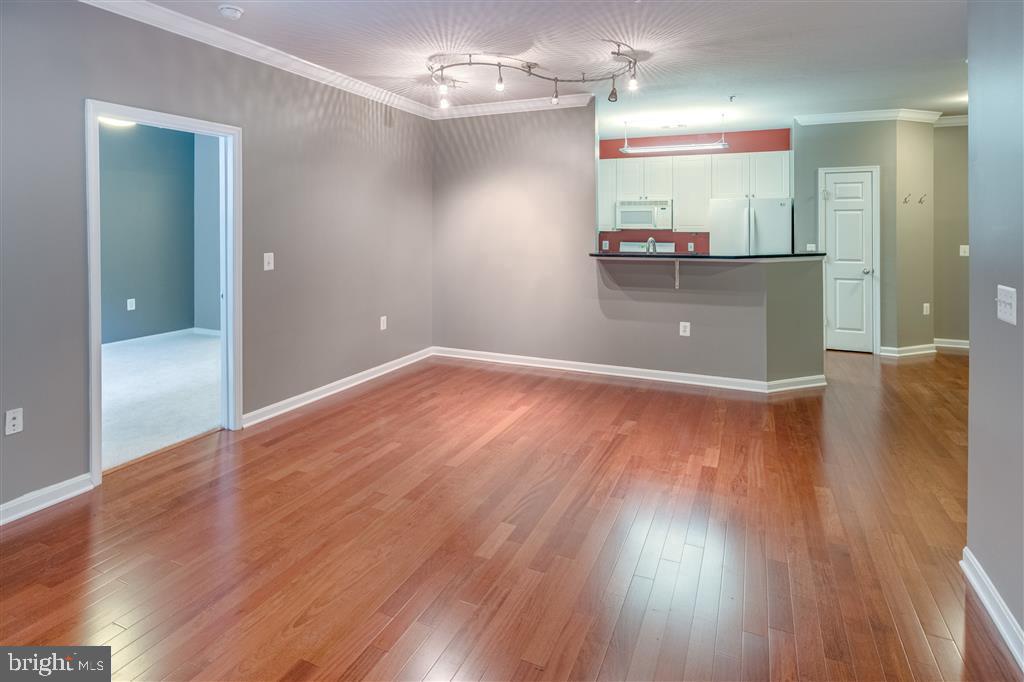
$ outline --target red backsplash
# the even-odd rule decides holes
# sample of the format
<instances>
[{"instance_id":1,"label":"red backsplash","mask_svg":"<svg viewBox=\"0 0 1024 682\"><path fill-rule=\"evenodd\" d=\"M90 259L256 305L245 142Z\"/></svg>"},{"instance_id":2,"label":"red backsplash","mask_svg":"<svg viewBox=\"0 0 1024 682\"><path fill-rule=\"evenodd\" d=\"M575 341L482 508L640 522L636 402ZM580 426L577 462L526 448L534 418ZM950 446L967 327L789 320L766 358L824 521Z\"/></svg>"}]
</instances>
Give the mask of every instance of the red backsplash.
<instances>
[{"instance_id":1,"label":"red backsplash","mask_svg":"<svg viewBox=\"0 0 1024 682\"><path fill-rule=\"evenodd\" d=\"M648 238L653 237L658 242L674 242L676 253L692 253L699 255L710 255L710 249L709 232L679 232L667 230L621 230L619 231L600 231L598 235L598 246L600 251L616 253L620 252L620 243L624 241L629 242L646 242ZM601 248L601 243L606 240L610 243L607 249ZM690 243L694 243L694 252L689 252L687 248Z\"/></svg>"},{"instance_id":2,"label":"red backsplash","mask_svg":"<svg viewBox=\"0 0 1024 682\"><path fill-rule=\"evenodd\" d=\"M643 154L624 154L619 150L624 144L623 138L600 140L600 159L644 157L649 156L665 156L775 151L791 150L790 129L780 129L730 132L724 134L729 147L725 149L667 152ZM720 133L699 134L630 138L629 142L631 147L693 143L717 142L721 137Z\"/></svg>"}]
</instances>

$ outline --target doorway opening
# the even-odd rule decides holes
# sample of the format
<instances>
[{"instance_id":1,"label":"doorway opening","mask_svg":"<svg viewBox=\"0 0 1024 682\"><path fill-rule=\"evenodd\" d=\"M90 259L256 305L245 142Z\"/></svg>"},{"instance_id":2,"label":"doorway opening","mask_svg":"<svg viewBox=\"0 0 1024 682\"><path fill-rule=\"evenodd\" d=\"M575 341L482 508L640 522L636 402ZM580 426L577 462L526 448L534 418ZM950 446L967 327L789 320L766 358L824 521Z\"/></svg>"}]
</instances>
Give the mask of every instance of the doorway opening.
<instances>
[{"instance_id":1,"label":"doorway opening","mask_svg":"<svg viewBox=\"0 0 1024 682\"><path fill-rule=\"evenodd\" d=\"M878 165L862 167L820 168L818 172L818 240L825 248L824 287L825 349L880 353L880 186Z\"/></svg>"},{"instance_id":2,"label":"doorway opening","mask_svg":"<svg viewBox=\"0 0 1024 682\"><path fill-rule=\"evenodd\" d=\"M87 193L89 256L89 329L90 472L94 484L100 484L102 472L212 430L241 428L241 383L240 252L240 130L234 127L88 99L86 106Z\"/></svg>"}]
</instances>

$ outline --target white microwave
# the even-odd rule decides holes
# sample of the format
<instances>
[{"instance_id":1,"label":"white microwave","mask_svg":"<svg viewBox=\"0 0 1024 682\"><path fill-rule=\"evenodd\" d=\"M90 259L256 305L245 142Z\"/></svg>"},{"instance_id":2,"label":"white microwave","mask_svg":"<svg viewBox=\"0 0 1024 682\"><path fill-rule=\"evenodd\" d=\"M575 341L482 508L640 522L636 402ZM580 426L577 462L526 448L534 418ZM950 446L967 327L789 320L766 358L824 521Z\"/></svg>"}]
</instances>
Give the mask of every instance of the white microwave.
<instances>
[{"instance_id":1,"label":"white microwave","mask_svg":"<svg viewBox=\"0 0 1024 682\"><path fill-rule=\"evenodd\" d=\"M660 201L630 201L616 202L616 226L620 229L672 229L672 200L662 200Z\"/></svg>"}]
</instances>

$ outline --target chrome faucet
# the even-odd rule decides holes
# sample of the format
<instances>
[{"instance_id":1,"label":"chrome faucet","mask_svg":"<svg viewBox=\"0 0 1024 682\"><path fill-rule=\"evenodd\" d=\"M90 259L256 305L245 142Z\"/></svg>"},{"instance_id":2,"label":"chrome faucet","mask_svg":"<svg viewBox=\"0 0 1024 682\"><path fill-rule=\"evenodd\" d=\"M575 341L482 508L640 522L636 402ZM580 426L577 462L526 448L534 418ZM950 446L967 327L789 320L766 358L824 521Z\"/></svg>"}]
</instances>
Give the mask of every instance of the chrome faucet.
<instances>
[{"instance_id":1,"label":"chrome faucet","mask_svg":"<svg viewBox=\"0 0 1024 682\"><path fill-rule=\"evenodd\" d=\"M656 241L653 237L649 237L646 243L646 253L651 254L656 253L657 249Z\"/></svg>"}]
</instances>

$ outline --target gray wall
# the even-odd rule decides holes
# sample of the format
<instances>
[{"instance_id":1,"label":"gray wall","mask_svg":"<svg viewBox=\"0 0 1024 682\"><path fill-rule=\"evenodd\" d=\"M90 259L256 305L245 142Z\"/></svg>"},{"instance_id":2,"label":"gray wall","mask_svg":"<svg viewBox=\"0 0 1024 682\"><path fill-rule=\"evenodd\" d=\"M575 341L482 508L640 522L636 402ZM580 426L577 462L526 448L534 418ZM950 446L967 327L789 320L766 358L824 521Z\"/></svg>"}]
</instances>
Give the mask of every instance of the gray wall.
<instances>
[{"instance_id":1,"label":"gray wall","mask_svg":"<svg viewBox=\"0 0 1024 682\"><path fill-rule=\"evenodd\" d=\"M959 246L968 244L968 219L967 126L952 126L934 128L934 307L934 336L943 339L969 339L969 258L959 256Z\"/></svg>"},{"instance_id":2,"label":"gray wall","mask_svg":"<svg viewBox=\"0 0 1024 682\"><path fill-rule=\"evenodd\" d=\"M193 327L193 134L139 125L128 128L100 127L100 152L103 343L112 342ZM136 309L128 312L126 302L130 298L136 299Z\"/></svg>"},{"instance_id":3,"label":"gray wall","mask_svg":"<svg viewBox=\"0 0 1024 682\"><path fill-rule=\"evenodd\" d=\"M1024 185L1024 91L1024 18L1021 3L975 3L968 4L969 145L970 243L970 336L971 340L968 481L968 544L1019 623L1024 623L1024 408L1024 319L1019 308L1024 299L1024 203L1021 196ZM997 283L1017 288L1018 295L1018 323L1016 327L996 320L994 302Z\"/></svg>"},{"instance_id":4,"label":"gray wall","mask_svg":"<svg viewBox=\"0 0 1024 682\"><path fill-rule=\"evenodd\" d=\"M817 176L819 168L870 165L880 166L880 210L881 266L880 293L881 343L885 346L898 346L898 314L899 310L896 214L897 121L874 122L803 126L793 125L794 173L794 231L797 251L804 250L807 243L818 243L818 197Z\"/></svg>"},{"instance_id":5,"label":"gray wall","mask_svg":"<svg viewBox=\"0 0 1024 682\"><path fill-rule=\"evenodd\" d=\"M436 345L587 362L763 380L770 376L766 322L768 271L784 265L682 264L680 290L674 290L672 264L598 262L585 255L595 248L595 166L593 106L584 108L450 120L435 122L434 183L435 251L446 255L434 263L434 328ZM804 326L821 318L821 286L785 293L806 298ZM800 362L789 360L801 375L821 374L821 339ZM678 321L691 321L693 334L686 339L678 334ZM810 265L820 282L820 265Z\"/></svg>"},{"instance_id":6,"label":"gray wall","mask_svg":"<svg viewBox=\"0 0 1024 682\"><path fill-rule=\"evenodd\" d=\"M84 101L93 98L240 126L243 130L243 220L244 410L248 412L428 346L431 342L431 130L429 121L77 2L0 2L0 133L4 146L0 161L0 405L25 408L25 432L0 440L0 502L87 472L87 275L85 214ZM275 251L277 270L263 273L260 256ZM378 316L389 314L389 331L379 332Z\"/></svg>"},{"instance_id":7,"label":"gray wall","mask_svg":"<svg viewBox=\"0 0 1024 682\"><path fill-rule=\"evenodd\" d=\"M902 347L932 344L934 340L933 314L924 315L923 304L933 302L934 214L933 163L933 125L919 122L897 121L896 237L898 266L895 272L898 304L897 320L898 326L897 345ZM883 235L883 256L885 245L889 241ZM909 195L909 201L903 201Z\"/></svg>"},{"instance_id":8,"label":"gray wall","mask_svg":"<svg viewBox=\"0 0 1024 682\"><path fill-rule=\"evenodd\" d=\"M194 327L219 331L220 325L220 212L219 169L219 140L214 137L194 134Z\"/></svg>"}]
</instances>

